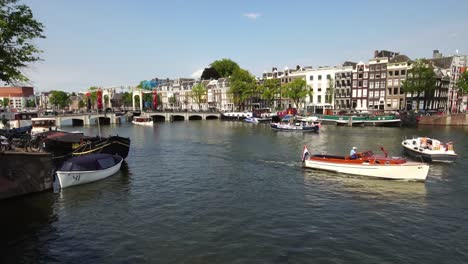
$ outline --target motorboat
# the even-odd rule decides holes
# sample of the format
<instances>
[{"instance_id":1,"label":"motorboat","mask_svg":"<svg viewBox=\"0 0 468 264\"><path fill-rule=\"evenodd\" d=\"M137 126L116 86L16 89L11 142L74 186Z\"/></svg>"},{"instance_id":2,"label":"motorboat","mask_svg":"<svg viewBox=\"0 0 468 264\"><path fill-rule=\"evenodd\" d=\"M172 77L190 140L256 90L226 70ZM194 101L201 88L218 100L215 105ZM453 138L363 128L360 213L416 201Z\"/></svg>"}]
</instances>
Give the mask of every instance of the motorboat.
<instances>
[{"instance_id":1,"label":"motorboat","mask_svg":"<svg viewBox=\"0 0 468 264\"><path fill-rule=\"evenodd\" d=\"M364 176L377 178L397 180L416 181L425 181L429 171L429 165L419 162L411 162L401 157L389 157L382 147L382 149L386 155L376 155L370 150L356 153L355 157L323 154L318 154L310 155L306 146L304 146L302 158L303 163L303 167L352 175Z\"/></svg>"},{"instance_id":2,"label":"motorboat","mask_svg":"<svg viewBox=\"0 0 468 264\"><path fill-rule=\"evenodd\" d=\"M248 117L243 120L248 123L252 123L256 124L260 123L259 119L256 117Z\"/></svg>"},{"instance_id":3,"label":"motorboat","mask_svg":"<svg viewBox=\"0 0 468 264\"><path fill-rule=\"evenodd\" d=\"M297 118L293 115L286 115L282 118L281 122L274 122L270 124L270 127L275 130L289 131L310 132L318 132L321 126L320 122L316 119L310 118Z\"/></svg>"},{"instance_id":4,"label":"motorboat","mask_svg":"<svg viewBox=\"0 0 468 264\"><path fill-rule=\"evenodd\" d=\"M138 125L149 126L153 126L153 121L151 117L141 116L137 116L133 118L132 123Z\"/></svg>"},{"instance_id":5,"label":"motorboat","mask_svg":"<svg viewBox=\"0 0 468 264\"><path fill-rule=\"evenodd\" d=\"M117 155L105 154L100 153L96 154L90 154L71 158L64 162L60 168L55 172L61 188L66 188L72 186L80 185L100 180L108 177L119 171L123 160L123 158Z\"/></svg>"},{"instance_id":6,"label":"motorboat","mask_svg":"<svg viewBox=\"0 0 468 264\"><path fill-rule=\"evenodd\" d=\"M455 153L452 142L444 143L440 142L439 140L425 137L417 137L410 139L406 139L402 141L402 145L404 153L409 156L416 159L421 159L426 162L444 162L449 163L453 162L457 159L458 155Z\"/></svg>"}]
</instances>

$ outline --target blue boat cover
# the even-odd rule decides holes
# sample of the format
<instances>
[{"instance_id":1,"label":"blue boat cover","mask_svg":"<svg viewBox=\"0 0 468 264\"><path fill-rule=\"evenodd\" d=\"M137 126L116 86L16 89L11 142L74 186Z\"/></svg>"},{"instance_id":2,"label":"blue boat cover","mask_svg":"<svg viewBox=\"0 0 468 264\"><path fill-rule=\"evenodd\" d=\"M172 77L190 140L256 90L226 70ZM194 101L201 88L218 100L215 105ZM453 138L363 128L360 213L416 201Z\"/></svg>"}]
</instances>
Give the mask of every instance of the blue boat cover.
<instances>
[{"instance_id":1,"label":"blue boat cover","mask_svg":"<svg viewBox=\"0 0 468 264\"><path fill-rule=\"evenodd\" d=\"M94 153L75 157L69 159L65 161L58 171L92 171L103 170L114 166L122 160L121 156L102 153Z\"/></svg>"}]
</instances>

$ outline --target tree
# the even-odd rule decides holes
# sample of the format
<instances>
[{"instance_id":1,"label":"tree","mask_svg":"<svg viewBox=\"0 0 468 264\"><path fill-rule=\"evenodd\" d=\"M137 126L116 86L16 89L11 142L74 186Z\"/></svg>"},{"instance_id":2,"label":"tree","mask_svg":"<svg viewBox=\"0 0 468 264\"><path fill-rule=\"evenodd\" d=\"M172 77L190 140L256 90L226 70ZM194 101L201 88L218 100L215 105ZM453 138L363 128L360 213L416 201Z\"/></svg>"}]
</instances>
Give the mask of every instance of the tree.
<instances>
[{"instance_id":1,"label":"tree","mask_svg":"<svg viewBox=\"0 0 468 264\"><path fill-rule=\"evenodd\" d=\"M2 103L3 101L3 106L6 107L8 107L10 104L10 102L9 98L4 97Z\"/></svg>"},{"instance_id":2,"label":"tree","mask_svg":"<svg viewBox=\"0 0 468 264\"><path fill-rule=\"evenodd\" d=\"M207 91L206 87L201 83L194 85L190 94L190 96L197 105L198 105L198 109L201 110L201 103L206 99Z\"/></svg>"},{"instance_id":3,"label":"tree","mask_svg":"<svg viewBox=\"0 0 468 264\"><path fill-rule=\"evenodd\" d=\"M307 96L308 92L307 86L305 80L301 78L296 78L291 82L285 85L285 89L284 93L286 97L292 99L296 107L299 108L299 102Z\"/></svg>"},{"instance_id":4,"label":"tree","mask_svg":"<svg viewBox=\"0 0 468 264\"><path fill-rule=\"evenodd\" d=\"M33 100L26 100L26 107L32 107L30 108L35 107L36 107L35 101Z\"/></svg>"},{"instance_id":5,"label":"tree","mask_svg":"<svg viewBox=\"0 0 468 264\"><path fill-rule=\"evenodd\" d=\"M326 103L332 104L334 95L335 88L334 85L334 80L332 77L329 81L329 85L326 91Z\"/></svg>"},{"instance_id":6,"label":"tree","mask_svg":"<svg viewBox=\"0 0 468 264\"><path fill-rule=\"evenodd\" d=\"M0 80L8 84L12 84L18 82L25 82L29 79L20 71L30 63L40 60L38 54L42 52L32 44L32 40L38 38L46 38L42 35L43 29L43 25L34 19L32 12L29 7L23 4L17 4L18 0L0 0Z\"/></svg>"},{"instance_id":7,"label":"tree","mask_svg":"<svg viewBox=\"0 0 468 264\"><path fill-rule=\"evenodd\" d=\"M234 71L231 76L229 80L230 86L228 93L231 97L234 103L238 109L245 108L245 103L247 99L251 96L256 87L255 77L253 76L246 70L239 68Z\"/></svg>"},{"instance_id":8,"label":"tree","mask_svg":"<svg viewBox=\"0 0 468 264\"><path fill-rule=\"evenodd\" d=\"M76 96L76 94L77 93L73 92L72 91L71 96Z\"/></svg>"},{"instance_id":9,"label":"tree","mask_svg":"<svg viewBox=\"0 0 468 264\"><path fill-rule=\"evenodd\" d=\"M124 92L122 98L122 102L124 106L128 107L132 105L132 93L126 92Z\"/></svg>"},{"instance_id":10,"label":"tree","mask_svg":"<svg viewBox=\"0 0 468 264\"><path fill-rule=\"evenodd\" d=\"M214 61L214 62L209 65L218 73L220 77L226 78L232 75L236 70L240 69L239 65L235 62L229 59L224 58L224 59Z\"/></svg>"},{"instance_id":11,"label":"tree","mask_svg":"<svg viewBox=\"0 0 468 264\"><path fill-rule=\"evenodd\" d=\"M103 100L104 98L104 103L105 107L108 107L109 106L109 102L110 100L109 95L104 95Z\"/></svg>"},{"instance_id":12,"label":"tree","mask_svg":"<svg viewBox=\"0 0 468 264\"><path fill-rule=\"evenodd\" d=\"M205 68L201 76L201 80L208 80L212 79L216 80L220 78L221 77L217 71L212 67L208 67L210 68Z\"/></svg>"},{"instance_id":13,"label":"tree","mask_svg":"<svg viewBox=\"0 0 468 264\"><path fill-rule=\"evenodd\" d=\"M276 98L279 91L280 91L280 87L281 83L280 84L280 79L275 78L273 79L266 79L262 85L260 87L261 97L265 100L267 101L267 105L271 107L273 103L275 98Z\"/></svg>"},{"instance_id":14,"label":"tree","mask_svg":"<svg viewBox=\"0 0 468 264\"><path fill-rule=\"evenodd\" d=\"M65 106L69 106L70 102L71 104L70 96L66 93L62 91L51 91L50 94L51 94L49 97L49 102L53 105L59 108L59 109L63 109Z\"/></svg>"},{"instance_id":15,"label":"tree","mask_svg":"<svg viewBox=\"0 0 468 264\"><path fill-rule=\"evenodd\" d=\"M403 83L402 88L405 93L411 93L411 97L414 98L414 93L416 93L417 107L418 108L420 104L421 93L424 93L424 102L423 107L425 110L427 101L429 97L436 88L436 76L433 69L432 65L428 61L424 59L418 59L413 63L411 68L408 71L408 76L406 80L401 83Z\"/></svg>"},{"instance_id":16,"label":"tree","mask_svg":"<svg viewBox=\"0 0 468 264\"><path fill-rule=\"evenodd\" d=\"M97 93L98 87L93 86L88 89L90 93L90 99L92 108L94 109L97 102Z\"/></svg>"},{"instance_id":17,"label":"tree","mask_svg":"<svg viewBox=\"0 0 468 264\"><path fill-rule=\"evenodd\" d=\"M457 87L460 89L462 93L468 93L468 68L459 78L459 79L457 83Z\"/></svg>"},{"instance_id":18,"label":"tree","mask_svg":"<svg viewBox=\"0 0 468 264\"><path fill-rule=\"evenodd\" d=\"M79 109L84 108L86 106L84 101L82 100L81 99L78 103L78 105Z\"/></svg>"}]
</instances>

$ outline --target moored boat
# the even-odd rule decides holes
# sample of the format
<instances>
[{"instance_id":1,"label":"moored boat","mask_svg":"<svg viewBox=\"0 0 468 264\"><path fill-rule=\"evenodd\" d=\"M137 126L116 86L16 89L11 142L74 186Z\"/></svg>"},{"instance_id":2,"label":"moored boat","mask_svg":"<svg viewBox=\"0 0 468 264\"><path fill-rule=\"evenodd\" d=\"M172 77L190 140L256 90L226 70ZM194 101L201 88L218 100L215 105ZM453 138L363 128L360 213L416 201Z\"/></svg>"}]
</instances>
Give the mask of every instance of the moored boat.
<instances>
[{"instance_id":1,"label":"moored boat","mask_svg":"<svg viewBox=\"0 0 468 264\"><path fill-rule=\"evenodd\" d=\"M296 118L295 116L291 115L285 115L281 121L281 122L272 123L271 122L270 127L275 130L289 131L308 132L318 132L321 126L319 121L318 123L318 121L311 118Z\"/></svg>"},{"instance_id":2,"label":"moored boat","mask_svg":"<svg viewBox=\"0 0 468 264\"><path fill-rule=\"evenodd\" d=\"M151 117L141 116L137 116L133 118L132 123L138 125L149 126L153 126L153 121Z\"/></svg>"},{"instance_id":3,"label":"moored boat","mask_svg":"<svg viewBox=\"0 0 468 264\"><path fill-rule=\"evenodd\" d=\"M310 155L306 146L304 146L302 159L304 167L309 168L353 175L363 176L386 179L413 181L425 181L429 171L429 165L418 162L409 162L405 159L400 157L388 157L388 155L376 155L371 151L358 152L355 159L353 159L349 156L318 154Z\"/></svg>"},{"instance_id":4,"label":"moored boat","mask_svg":"<svg viewBox=\"0 0 468 264\"><path fill-rule=\"evenodd\" d=\"M99 153L101 154L91 154L82 156L74 157L64 162L64 164L55 172L61 188L84 184L100 180L109 177L119 171L123 160L123 158L117 155L105 154Z\"/></svg>"},{"instance_id":5,"label":"moored boat","mask_svg":"<svg viewBox=\"0 0 468 264\"><path fill-rule=\"evenodd\" d=\"M436 139L429 138L425 137L417 137L410 139L406 139L402 141L402 145L404 153L409 156L416 159L421 159L426 162L444 162L449 163L453 162L457 159L458 155L455 153L452 142L445 143L445 144Z\"/></svg>"}]
</instances>

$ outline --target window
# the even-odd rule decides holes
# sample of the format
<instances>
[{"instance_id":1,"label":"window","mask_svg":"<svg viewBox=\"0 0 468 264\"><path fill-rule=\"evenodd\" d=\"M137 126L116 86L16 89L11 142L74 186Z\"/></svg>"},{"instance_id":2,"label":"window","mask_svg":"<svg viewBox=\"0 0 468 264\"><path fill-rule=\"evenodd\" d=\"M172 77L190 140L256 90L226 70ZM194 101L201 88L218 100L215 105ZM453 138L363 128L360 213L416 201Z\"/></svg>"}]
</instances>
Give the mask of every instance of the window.
<instances>
[{"instance_id":1,"label":"window","mask_svg":"<svg viewBox=\"0 0 468 264\"><path fill-rule=\"evenodd\" d=\"M398 88L393 88L393 94L396 95L398 94Z\"/></svg>"},{"instance_id":2,"label":"window","mask_svg":"<svg viewBox=\"0 0 468 264\"><path fill-rule=\"evenodd\" d=\"M381 75L380 74L376 74L375 77L376 79L380 79L381 77Z\"/></svg>"},{"instance_id":3,"label":"window","mask_svg":"<svg viewBox=\"0 0 468 264\"><path fill-rule=\"evenodd\" d=\"M372 91L369 92L369 96L371 99L374 95L374 92Z\"/></svg>"},{"instance_id":4,"label":"window","mask_svg":"<svg viewBox=\"0 0 468 264\"><path fill-rule=\"evenodd\" d=\"M353 79L357 79L357 73L353 73Z\"/></svg>"},{"instance_id":5,"label":"window","mask_svg":"<svg viewBox=\"0 0 468 264\"><path fill-rule=\"evenodd\" d=\"M387 65L386 64L382 64L381 67L382 70L386 70L387 69Z\"/></svg>"},{"instance_id":6,"label":"window","mask_svg":"<svg viewBox=\"0 0 468 264\"><path fill-rule=\"evenodd\" d=\"M363 92L363 97L367 97L367 89L364 89Z\"/></svg>"},{"instance_id":7,"label":"window","mask_svg":"<svg viewBox=\"0 0 468 264\"><path fill-rule=\"evenodd\" d=\"M359 73L358 78L361 78L359 79L363 78L363 73Z\"/></svg>"},{"instance_id":8,"label":"window","mask_svg":"<svg viewBox=\"0 0 468 264\"><path fill-rule=\"evenodd\" d=\"M379 64L375 66L375 70L377 71L380 71L381 67L381 65Z\"/></svg>"},{"instance_id":9,"label":"window","mask_svg":"<svg viewBox=\"0 0 468 264\"><path fill-rule=\"evenodd\" d=\"M363 83L363 87L366 88L368 87L368 80L364 80Z\"/></svg>"},{"instance_id":10,"label":"window","mask_svg":"<svg viewBox=\"0 0 468 264\"><path fill-rule=\"evenodd\" d=\"M390 88L388 88L387 94L390 95L392 95L392 91L391 93L392 89Z\"/></svg>"},{"instance_id":11,"label":"window","mask_svg":"<svg viewBox=\"0 0 468 264\"><path fill-rule=\"evenodd\" d=\"M322 80L322 75L318 75L318 80Z\"/></svg>"},{"instance_id":12,"label":"window","mask_svg":"<svg viewBox=\"0 0 468 264\"><path fill-rule=\"evenodd\" d=\"M362 80L359 80L358 85L358 87L362 87L363 83Z\"/></svg>"},{"instance_id":13,"label":"window","mask_svg":"<svg viewBox=\"0 0 468 264\"><path fill-rule=\"evenodd\" d=\"M357 86L357 80L353 80L353 88L356 88Z\"/></svg>"},{"instance_id":14,"label":"window","mask_svg":"<svg viewBox=\"0 0 468 264\"><path fill-rule=\"evenodd\" d=\"M375 65L370 65L370 71L374 71L375 69Z\"/></svg>"},{"instance_id":15,"label":"window","mask_svg":"<svg viewBox=\"0 0 468 264\"><path fill-rule=\"evenodd\" d=\"M331 78L330 74L327 74L326 78L327 76L327 80L330 80Z\"/></svg>"},{"instance_id":16,"label":"window","mask_svg":"<svg viewBox=\"0 0 468 264\"><path fill-rule=\"evenodd\" d=\"M364 79L367 79L368 77L368 72L364 72Z\"/></svg>"},{"instance_id":17,"label":"window","mask_svg":"<svg viewBox=\"0 0 468 264\"><path fill-rule=\"evenodd\" d=\"M381 76L381 78L386 78L386 73L384 71Z\"/></svg>"},{"instance_id":18,"label":"window","mask_svg":"<svg viewBox=\"0 0 468 264\"><path fill-rule=\"evenodd\" d=\"M317 100L318 103L321 103L321 95L318 95Z\"/></svg>"},{"instance_id":19,"label":"window","mask_svg":"<svg viewBox=\"0 0 468 264\"><path fill-rule=\"evenodd\" d=\"M388 72L389 76L393 76L393 71L390 71Z\"/></svg>"},{"instance_id":20,"label":"window","mask_svg":"<svg viewBox=\"0 0 468 264\"><path fill-rule=\"evenodd\" d=\"M371 73L370 75L370 79L374 79L374 73Z\"/></svg>"},{"instance_id":21,"label":"window","mask_svg":"<svg viewBox=\"0 0 468 264\"><path fill-rule=\"evenodd\" d=\"M369 88L372 89L374 88L374 82L372 81L370 82L369 83Z\"/></svg>"},{"instance_id":22,"label":"window","mask_svg":"<svg viewBox=\"0 0 468 264\"><path fill-rule=\"evenodd\" d=\"M313 76L312 74L309 78L310 81L313 81Z\"/></svg>"},{"instance_id":23,"label":"window","mask_svg":"<svg viewBox=\"0 0 468 264\"><path fill-rule=\"evenodd\" d=\"M375 88L378 89L380 88L380 82L376 81L378 82L375 82Z\"/></svg>"},{"instance_id":24,"label":"window","mask_svg":"<svg viewBox=\"0 0 468 264\"><path fill-rule=\"evenodd\" d=\"M406 75L406 70L401 70L401 75Z\"/></svg>"},{"instance_id":25,"label":"window","mask_svg":"<svg viewBox=\"0 0 468 264\"><path fill-rule=\"evenodd\" d=\"M380 97L384 98L385 96L385 90L384 90L380 92Z\"/></svg>"},{"instance_id":26,"label":"window","mask_svg":"<svg viewBox=\"0 0 468 264\"><path fill-rule=\"evenodd\" d=\"M359 97L363 96L362 95L362 91L363 90L359 89L357 95Z\"/></svg>"},{"instance_id":27,"label":"window","mask_svg":"<svg viewBox=\"0 0 468 264\"><path fill-rule=\"evenodd\" d=\"M386 84L386 82L385 81L381 81L380 83L380 87L383 88L385 88Z\"/></svg>"},{"instance_id":28,"label":"window","mask_svg":"<svg viewBox=\"0 0 468 264\"><path fill-rule=\"evenodd\" d=\"M399 76L399 71L397 69L395 72L395 76Z\"/></svg>"},{"instance_id":29,"label":"window","mask_svg":"<svg viewBox=\"0 0 468 264\"><path fill-rule=\"evenodd\" d=\"M388 79L387 84L387 86L392 86L393 80L392 79Z\"/></svg>"},{"instance_id":30,"label":"window","mask_svg":"<svg viewBox=\"0 0 468 264\"><path fill-rule=\"evenodd\" d=\"M322 90L320 86L318 89L318 92L321 92Z\"/></svg>"},{"instance_id":31,"label":"window","mask_svg":"<svg viewBox=\"0 0 468 264\"><path fill-rule=\"evenodd\" d=\"M394 79L394 86L398 86L399 84L399 79Z\"/></svg>"}]
</instances>

